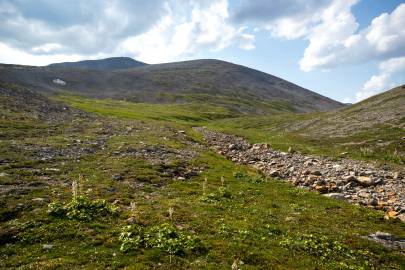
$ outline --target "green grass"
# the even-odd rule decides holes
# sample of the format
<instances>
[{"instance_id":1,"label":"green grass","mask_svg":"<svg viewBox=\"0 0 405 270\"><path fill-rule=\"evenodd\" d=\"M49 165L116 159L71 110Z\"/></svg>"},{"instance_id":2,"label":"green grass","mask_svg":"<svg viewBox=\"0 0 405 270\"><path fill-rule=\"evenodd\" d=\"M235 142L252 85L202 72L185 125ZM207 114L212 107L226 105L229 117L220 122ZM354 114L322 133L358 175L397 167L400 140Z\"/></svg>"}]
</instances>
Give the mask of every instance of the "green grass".
<instances>
[{"instance_id":1,"label":"green grass","mask_svg":"<svg viewBox=\"0 0 405 270\"><path fill-rule=\"evenodd\" d=\"M328 116L324 113L313 113L301 114L281 112L268 114L261 116L254 116L241 113L236 113L224 107L207 105L201 99L200 103L172 104L149 104L110 100L101 100L87 99L76 96L61 96L57 98L78 108L105 116L157 122L163 124L168 123L179 128L188 129L193 126L206 126L212 129L242 136L253 143L262 142L269 143L273 148L284 151L291 147L303 153L329 156L338 158L343 153L348 153L344 156L355 159L376 161L380 164L385 164L396 166L405 164L404 154L405 146L402 141L404 129L399 127L394 127L390 125L377 125L372 128L361 130L343 137L336 137L317 134L316 130L307 131L304 126L294 131L286 129L291 125L314 119L321 121ZM382 144L378 141L391 142L388 144Z\"/></svg>"},{"instance_id":2,"label":"green grass","mask_svg":"<svg viewBox=\"0 0 405 270\"><path fill-rule=\"evenodd\" d=\"M335 157L340 157L342 153L348 152L345 156L355 159L376 161L380 164L386 164L396 166L405 164L404 154L405 146L402 141L404 129L399 127L394 127L387 125L379 125L369 129L362 130L347 136L334 137L318 135L312 131L307 136L304 128L294 131L285 131L288 125L311 119L314 114L295 115L293 114L280 114L282 115L251 117L241 117L229 119L223 119L207 123L207 126L212 129L238 135L248 139L251 143L268 143L274 148L279 150L286 151L290 147L305 154L312 154ZM378 142L391 142L388 144L381 144Z\"/></svg>"},{"instance_id":3,"label":"green grass","mask_svg":"<svg viewBox=\"0 0 405 270\"><path fill-rule=\"evenodd\" d=\"M196 146L195 142L202 143L201 136L190 128L196 124L238 133L256 141L276 139L259 131L267 128L268 121L261 124L247 118L225 119L229 113L225 109L191 105L152 105L104 100L98 101L73 97L62 97L71 105L101 115L97 119L80 121L52 127L29 119L12 121L14 126L0 126L3 136L0 145L0 160L13 159L11 163L0 164L0 171L6 173L0 180L2 186L0 232L0 269L230 269L235 259L243 261L239 268L246 269L400 269L405 263L405 257L401 251L389 250L362 237L380 230L405 237L405 225L397 221L385 221L382 212L355 206L296 188L287 183L264 177L250 167L238 165L202 147ZM132 214L130 207L131 201L137 204L137 222L145 228L161 228L162 224L171 224L185 235L191 235L200 239L206 250L200 253L191 253L187 256L171 255L157 245L145 246L125 252L121 251L120 235ZM90 200L105 200L107 204L117 206L118 212L113 215L92 215L84 220L49 215L48 206L53 200L67 205L72 199L71 182L79 179L83 176L79 190ZM164 163L129 155L117 155L129 147L139 150L151 146L158 146L175 151L194 151L196 156L184 157L169 156ZM41 148L68 149L80 140L80 147L86 148L99 139L106 140L102 149L81 155L59 156L49 160L33 159ZM172 173L191 169L203 171L185 180L176 180ZM27 136L13 137L14 132L21 123L28 131ZM219 194L213 201L203 199L210 193ZM121 174L124 180L113 180L113 174ZM174 210L171 219L168 213L169 207ZM179 129L185 130L186 135L178 134ZM203 182L206 177L207 182L203 191ZM224 187L228 194L222 197ZM318 259L321 254L326 259ZM221 176L225 181L222 187Z\"/></svg>"}]
</instances>

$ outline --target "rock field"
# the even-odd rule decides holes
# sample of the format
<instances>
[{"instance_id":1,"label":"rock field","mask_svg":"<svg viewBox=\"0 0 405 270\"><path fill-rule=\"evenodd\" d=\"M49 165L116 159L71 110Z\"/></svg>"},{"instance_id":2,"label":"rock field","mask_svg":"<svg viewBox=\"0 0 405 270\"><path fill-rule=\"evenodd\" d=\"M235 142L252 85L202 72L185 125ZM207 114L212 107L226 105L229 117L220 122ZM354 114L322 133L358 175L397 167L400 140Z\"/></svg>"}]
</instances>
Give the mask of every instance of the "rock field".
<instances>
[{"instance_id":1,"label":"rock field","mask_svg":"<svg viewBox=\"0 0 405 270\"><path fill-rule=\"evenodd\" d=\"M329 158L303 155L294 151L290 147L289 152L274 151L268 144L251 144L239 137L211 131L203 128L195 128L200 131L211 148L235 162L253 166L268 176L289 181L296 186L321 193L325 196L384 211L386 219L397 218L405 223L405 180L403 171L392 171L387 168L378 168L372 164L343 158L338 160Z\"/></svg>"}]
</instances>

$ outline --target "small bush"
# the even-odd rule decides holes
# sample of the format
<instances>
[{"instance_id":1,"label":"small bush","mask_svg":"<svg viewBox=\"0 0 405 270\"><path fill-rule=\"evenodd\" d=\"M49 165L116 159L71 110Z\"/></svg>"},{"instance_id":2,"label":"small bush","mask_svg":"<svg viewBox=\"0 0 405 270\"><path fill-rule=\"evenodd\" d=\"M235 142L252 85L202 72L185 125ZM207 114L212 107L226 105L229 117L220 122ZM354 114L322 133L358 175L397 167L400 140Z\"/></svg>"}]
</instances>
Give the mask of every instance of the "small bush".
<instances>
[{"instance_id":1,"label":"small bush","mask_svg":"<svg viewBox=\"0 0 405 270\"><path fill-rule=\"evenodd\" d=\"M105 200L91 200L84 196L78 196L73 198L70 202L64 204L60 202L53 202L48 205L48 213L53 216L60 217L65 217L70 219L74 219L87 221L91 220L96 217L101 217L109 215L113 215L118 212L118 208L115 206L106 202Z\"/></svg>"},{"instance_id":2,"label":"small bush","mask_svg":"<svg viewBox=\"0 0 405 270\"><path fill-rule=\"evenodd\" d=\"M208 194L202 196L200 199L203 202L211 203L215 203L219 202L223 200L228 200L232 198L232 195L230 191L225 187L219 187L217 192L208 193Z\"/></svg>"},{"instance_id":3,"label":"small bush","mask_svg":"<svg viewBox=\"0 0 405 270\"><path fill-rule=\"evenodd\" d=\"M360 250L353 250L337 241L330 239L325 236L318 236L310 234L304 234L297 237L285 237L280 243L280 245L294 251L303 251L319 259L323 262L332 262L345 269L362 269L367 268L370 264L370 254L368 251Z\"/></svg>"},{"instance_id":4,"label":"small bush","mask_svg":"<svg viewBox=\"0 0 405 270\"><path fill-rule=\"evenodd\" d=\"M241 171L236 171L238 172L234 172L233 175L236 179L246 181L252 183L259 183L266 182L266 179L263 177L259 175L260 176L250 176L247 174Z\"/></svg>"},{"instance_id":5,"label":"small bush","mask_svg":"<svg viewBox=\"0 0 405 270\"><path fill-rule=\"evenodd\" d=\"M248 176L247 174L241 171L236 171L238 172L234 172L233 175L236 179L242 180Z\"/></svg>"},{"instance_id":6,"label":"small bush","mask_svg":"<svg viewBox=\"0 0 405 270\"><path fill-rule=\"evenodd\" d=\"M197 237L180 232L173 226L169 224L165 224L149 227L145 227L135 224L123 227L119 239L121 243L121 251L126 252L133 250L138 250L142 248L157 248L171 255L183 256L189 253L199 253L205 250L205 249L201 241Z\"/></svg>"}]
</instances>

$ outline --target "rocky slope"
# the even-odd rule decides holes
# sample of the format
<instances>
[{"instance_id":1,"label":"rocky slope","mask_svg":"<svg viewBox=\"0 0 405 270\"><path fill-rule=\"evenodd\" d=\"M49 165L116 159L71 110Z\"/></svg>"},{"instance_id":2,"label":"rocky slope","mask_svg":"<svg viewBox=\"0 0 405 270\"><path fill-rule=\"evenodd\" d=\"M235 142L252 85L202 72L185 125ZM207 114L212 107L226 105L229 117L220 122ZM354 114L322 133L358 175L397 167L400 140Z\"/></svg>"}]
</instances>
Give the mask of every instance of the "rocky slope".
<instances>
[{"instance_id":1,"label":"rocky slope","mask_svg":"<svg viewBox=\"0 0 405 270\"><path fill-rule=\"evenodd\" d=\"M298 121L285 126L286 130L295 131L300 131L310 136L315 135L320 136L324 135L329 136L345 136L367 129L385 127L405 129L405 85L402 85L377 95L371 97L363 101L333 112L327 112L322 115L315 116L303 121Z\"/></svg>"},{"instance_id":2,"label":"rocky slope","mask_svg":"<svg viewBox=\"0 0 405 270\"><path fill-rule=\"evenodd\" d=\"M246 67L218 60L195 60L182 62L141 66L136 68L111 71L77 68L77 64L73 65L61 64L44 67L20 66L16 65L0 65L0 81L22 85L45 94L59 93L65 91L90 97L124 99L137 102L171 103L186 102L202 102L231 107L238 111L253 111L260 112L260 105L272 104L279 111L296 111L301 112L329 110L343 107L343 104L303 88L280 78Z\"/></svg>"},{"instance_id":3,"label":"rocky slope","mask_svg":"<svg viewBox=\"0 0 405 270\"><path fill-rule=\"evenodd\" d=\"M23 118L31 119L53 123L73 120L73 119L81 116L88 115L81 111L73 108L65 104L51 100L44 96L27 88L8 84L0 83L0 119L11 121L15 120L17 122Z\"/></svg>"},{"instance_id":4,"label":"rocky slope","mask_svg":"<svg viewBox=\"0 0 405 270\"><path fill-rule=\"evenodd\" d=\"M362 205L385 211L387 218L398 218L405 222L405 187L404 172L392 171L375 168L372 164L347 159L335 160L313 156L305 156L292 151L288 153L273 150L268 144L256 144L252 145L242 138L217 132L213 132L202 128L197 129L203 133L206 142L219 153L238 163L249 164L260 170L268 176L281 178L292 182L294 185L322 193L329 197L345 200L351 203Z\"/></svg>"}]
</instances>

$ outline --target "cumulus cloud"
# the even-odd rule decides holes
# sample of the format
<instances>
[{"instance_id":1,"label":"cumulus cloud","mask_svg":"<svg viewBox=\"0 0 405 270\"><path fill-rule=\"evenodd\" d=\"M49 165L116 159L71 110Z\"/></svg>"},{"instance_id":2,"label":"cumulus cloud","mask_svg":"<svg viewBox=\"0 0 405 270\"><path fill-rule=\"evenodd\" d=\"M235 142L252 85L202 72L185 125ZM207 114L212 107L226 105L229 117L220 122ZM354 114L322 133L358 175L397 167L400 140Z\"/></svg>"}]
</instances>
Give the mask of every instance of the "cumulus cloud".
<instances>
[{"instance_id":1,"label":"cumulus cloud","mask_svg":"<svg viewBox=\"0 0 405 270\"><path fill-rule=\"evenodd\" d=\"M140 1L126 1L122 0L106 1L96 1L92 0L86 1L72 0L74 1L48 0L29 1L19 0L12 1L2 0L0 4L0 41L12 47L33 54L51 54L63 52L69 54L82 54L87 55L96 53L113 51L118 43L127 36L139 34L149 29L160 17L165 12L164 3L158 0ZM56 44L53 48L39 49L47 44Z\"/></svg>"},{"instance_id":2,"label":"cumulus cloud","mask_svg":"<svg viewBox=\"0 0 405 270\"><path fill-rule=\"evenodd\" d=\"M49 58L44 55L54 56L59 59L63 55L79 55L90 59L102 55L128 55L147 62L158 62L182 59L195 53L200 49L221 50L234 44L238 45L241 49L254 49L254 36L246 32L244 27L235 27L229 23L228 5L227 0L187 1L134 0L86 1L38 0L34 1L14 0L0 0L0 41L3 45L14 50L14 54L28 54L30 59L37 59L37 63ZM4 52L0 52L0 62L6 57Z\"/></svg>"},{"instance_id":3,"label":"cumulus cloud","mask_svg":"<svg viewBox=\"0 0 405 270\"><path fill-rule=\"evenodd\" d=\"M307 35L310 29L320 21L321 17L321 12L330 4L330 0L277 0L271 1L263 0L249 1L245 0L232 11L232 21L239 24L246 23L251 23L255 25L257 29L261 28L270 31L273 37L291 39L301 38Z\"/></svg>"},{"instance_id":4,"label":"cumulus cloud","mask_svg":"<svg viewBox=\"0 0 405 270\"><path fill-rule=\"evenodd\" d=\"M31 54L15 48L13 48L4 43L0 42L0 63L17 64L23 64L36 65L40 66L55 62L59 62L76 61L82 60L86 57L76 54L44 54L40 55L36 54Z\"/></svg>"},{"instance_id":5,"label":"cumulus cloud","mask_svg":"<svg viewBox=\"0 0 405 270\"><path fill-rule=\"evenodd\" d=\"M390 86L391 88L390 81L391 77L396 74L405 74L405 56L402 57L394 58L382 62L379 66L379 74L373 76L366 82L361 90L356 93L356 97L357 101L360 101L388 89ZM405 77L401 79L405 80Z\"/></svg>"},{"instance_id":6,"label":"cumulus cloud","mask_svg":"<svg viewBox=\"0 0 405 270\"><path fill-rule=\"evenodd\" d=\"M309 44L304 51L303 55L299 62L300 69L307 72L315 70L331 70L339 66L359 64L370 62L380 62L379 73L371 77L356 95L356 100L361 100L386 89L392 85L392 76L404 70L402 66L403 57L405 57L405 3L399 5L390 13L384 13L373 19L369 26L359 30L359 25L351 10L353 6L357 4L360 0L303 1L299 0L271 1L259 0L254 2L245 1L233 12L233 20L239 23L253 23L256 27L270 31L271 35L276 38L291 39L303 39L308 40ZM405 78L400 78L399 83L405 83Z\"/></svg>"},{"instance_id":7,"label":"cumulus cloud","mask_svg":"<svg viewBox=\"0 0 405 270\"><path fill-rule=\"evenodd\" d=\"M384 13L374 19L368 27L357 33L358 24L350 10L357 1L337 1L324 11L322 22L312 29L308 37L310 44L306 49L300 63L301 70L310 71L316 69L329 69L344 64L349 64L365 62L371 60L384 60L404 55L405 41L405 4L401 4L390 14Z\"/></svg>"},{"instance_id":8,"label":"cumulus cloud","mask_svg":"<svg viewBox=\"0 0 405 270\"><path fill-rule=\"evenodd\" d=\"M139 60L154 63L171 61L181 59L197 53L202 49L207 49L215 51L223 49L234 43L238 45L240 48L249 50L254 48L254 36L246 33L244 27L236 28L230 25L227 21L229 16L228 11L228 5L226 0L222 0L203 5L197 2L191 2L189 8L191 11L189 18L181 20L175 18L180 16L178 8L175 15L171 6L168 6L168 14L157 24L151 29L141 35L128 38L122 44L119 49L123 51L127 51L136 56Z\"/></svg>"}]
</instances>

